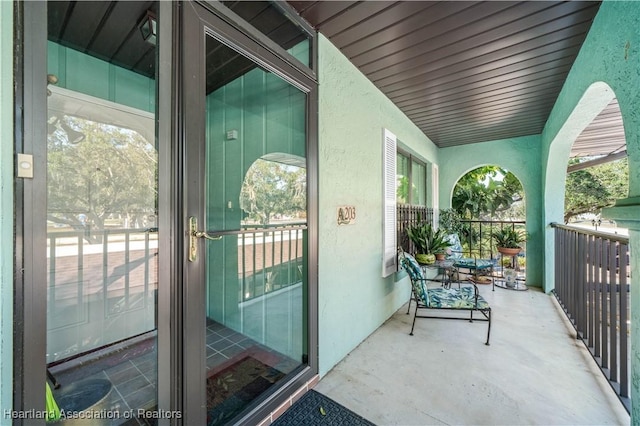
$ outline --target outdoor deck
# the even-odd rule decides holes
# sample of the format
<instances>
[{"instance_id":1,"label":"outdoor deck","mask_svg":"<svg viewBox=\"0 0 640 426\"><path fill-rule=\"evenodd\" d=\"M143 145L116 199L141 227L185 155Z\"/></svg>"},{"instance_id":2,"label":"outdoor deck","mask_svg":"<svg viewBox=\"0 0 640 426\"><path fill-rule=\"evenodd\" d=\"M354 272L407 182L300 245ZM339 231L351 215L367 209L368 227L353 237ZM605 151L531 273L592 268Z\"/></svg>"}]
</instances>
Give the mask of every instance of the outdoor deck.
<instances>
[{"instance_id":1,"label":"outdoor deck","mask_svg":"<svg viewBox=\"0 0 640 426\"><path fill-rule=\"evenodd\" d=\"M492 293L490 285L482 285L480 291L494 309L490 346L484 346L487 323L428 319L418 319L413 336L409 336L412 316L406 314L406 305L401 308L385 323L320 380L315 389L378 425L530 425L584 425L629 424L629 416L582 342L576 339L575 331L566 320L554 297L535 289L522 292L497 288Z\"/></svg>"}]
</instances>

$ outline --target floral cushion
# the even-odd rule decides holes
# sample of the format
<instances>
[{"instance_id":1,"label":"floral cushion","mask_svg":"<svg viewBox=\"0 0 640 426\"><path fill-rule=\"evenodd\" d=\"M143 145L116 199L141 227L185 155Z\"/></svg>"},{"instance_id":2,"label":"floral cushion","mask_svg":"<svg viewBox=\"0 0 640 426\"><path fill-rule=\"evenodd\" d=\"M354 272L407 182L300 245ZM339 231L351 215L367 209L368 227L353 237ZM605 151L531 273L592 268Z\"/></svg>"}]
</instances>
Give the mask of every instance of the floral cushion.
<instances>
[{"instance_id":1,"label":"floral cushion","mask_svg":"<svg viewBox=\"0 0 640 426\"><path fill-rule=\"evenodd\" d=\"M448 258L454 260L454 266L459 268L474 269L482 270L494 266L494 261L485 259L464 258L462 245L457 234L450 234L446 237L450 244L450 245Z\"/></svg>"},{"instance_id":2,"label":"floral cushion","mask_svg":"<svg viewBox=\"0 0 640 426\"><path fill-rule=\"evenodd\" d=\"M446 258L453 259L458 259L462 258L462 254L463 250L458 234L450 234L446 236L446 238L450 245L449 250L449 254Z\"/></svg>"},{"instance_id":3,"label":"floral cushion","mask_svg":"<svg viewBox=\"0 0 640 426\"><path fill-rule=\"evenodd\" d=\"M464 287L457 289L447 289L440 287L427 290L429 302L431 302L426 305L431 308L471 309L489 309L489 304L482 296L478 295L476 307L475 291L473 287Z\"/></svg>"},{"instance_id":4,"label":"floral cushion","mask_svg":"<svg viewBox=\"0 0 640 426\"><path fill-rule=\"evenodd\" d=\"M422 299L422 303L429 305L429 296L425 289L426 278L425 277L422 269L414 257L406 253L401 256L401 265L409 276L413 287L413 291L416 296Z\"/></svg>"},{"instance_id":5,"label":"floral cushion","mask_svg":"<svg viewBox=\"0 0 640 426\"><path fill-rule=\"evenodd\" d=\"M479 270L489 268L494 266L494 261L486 259L461 258L460 258L455 260L454 265L455 267L462 268L478 269Z\"/></svg>"}]
</instances>

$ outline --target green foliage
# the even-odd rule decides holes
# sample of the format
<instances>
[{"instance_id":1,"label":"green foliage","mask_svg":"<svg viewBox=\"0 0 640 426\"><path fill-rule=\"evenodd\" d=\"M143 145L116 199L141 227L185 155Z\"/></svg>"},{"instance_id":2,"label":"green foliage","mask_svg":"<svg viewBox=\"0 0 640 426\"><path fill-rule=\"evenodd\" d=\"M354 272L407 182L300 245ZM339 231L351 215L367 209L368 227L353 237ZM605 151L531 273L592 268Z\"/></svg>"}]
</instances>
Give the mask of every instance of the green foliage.
<instances>
[{"instance_id":1,"label":"green foliage","mask_svg":"<svg viewBox=\"0 0 640 426\"><path fill-rule=\"evenodd\" d=\"M276 215L296 216L306 209L306 169L266 160L259 159L249 169L244 180L240 195L240 206L247 213L248 217L264 225L268 224Z\"/></svg>"},{"instance_id":2,"label":"green foliage","mask_svg":"<svg viewBox=\"0 0 640 426\"><path fill-rule=\"evenodd\" d=\"M462 219L458 212L453 209L449 208L440 210L439 215L439 229L442 229L445 233L450 234L459 234L462 230L463 226L461 221Z\"/></svg>"},{"instance_id":3,"label":"green foliage","mask_svg":"<svg viewBox=\"0 0 640 426\"><path fill-rule=\"evenodd\" d=\"M437 231L430 223L424 222L407 229L407 233L410 240L412 241L416 248L416 252L422 254L428 254L443 253L451 246L444 231L439 229Z\"/></svg>"},{"instance_id":4,"label":"green foliage","mask_svg":"<svg viewBox=\"0 0 640 426\"><path fill-rule=\"evenodd\" d=\"M511 208L514 203L523 200L524 192L520 182L511 172L497 166L483 166L469 172L462 177L455 186L452 198L452 206L464 219L472 219L489 218L499 212L503 212Z\"/></svg>"},{"instance_id":5,"label":"green foliage","mask_svg":"<svg viewBox=\"0 0 640 426\"><path fill-rule=\"evenodd\" d=\"M526 241L526 233L522 230L510 227L506 227L493 232L492 235L493 238L497 247L512 248L521 248L521 244Z\"/></svg>"},{"instance_id":6,"label":"green foliage","mask_svg":"<svg viewBox=\"0 0 640 426\"><path fill-rule=\"evenodd\" d=\"M407 176L403 176L399 178L397 190L397 194L396 195L398 203L407 203L409 198L409 180Z\"/></svg>"},{"instance_id":7,"label":"green foliage","mask_svg":"<svg viewBox=\"0 0 640 426\"><path fill-rule=\"evenodd\" d=\"M71 144L66 135L60 128L53 128L48 137L48 220L77 227L83 225L79 216L86 215L86 224L98 229L103 229L106 217L116 216L130 223L140 222L142 216L155 214L157 199L157 153L152 141L147 141L138 133L125 128L64 116L62 120L70 127L85 134L85 139L77 144Z\"/></svg>"},{"instance_id":8,"label":"green foliage","mask_svg":"<svg viewBox=\"0 0 640 426\"><path fill-rule=\"evenodd\" d=\"M588 213L599 214L602 208L614 205L617 199L624 198L628 195L628 163L626 158L620 160L569 173L566 180L564 220L567 224L570 219L581 214ZM569 164L577 164L579 160L571 160Z\"/></svg>"}]
</instances>

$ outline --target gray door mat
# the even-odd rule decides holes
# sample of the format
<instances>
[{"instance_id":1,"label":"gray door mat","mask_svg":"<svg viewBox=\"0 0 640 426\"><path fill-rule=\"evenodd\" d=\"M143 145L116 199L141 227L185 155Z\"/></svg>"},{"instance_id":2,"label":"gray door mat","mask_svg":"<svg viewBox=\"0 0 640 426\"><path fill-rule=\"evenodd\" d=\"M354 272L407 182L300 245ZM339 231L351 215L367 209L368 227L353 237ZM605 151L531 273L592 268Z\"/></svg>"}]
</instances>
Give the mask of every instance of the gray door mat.
<instances>
[{"instance_id":1,"label":"gray door mat","mask_svg":"<svg viewBox=\"0 0 640 426\"><path fill-rule=\"evenodd\" d=\"M375 425L357 414L322 394L312 390L307 392L297 401L283 414L274 421L271 425L278 426L339 426L375 426Z\"/></svg>"}]
</instances>

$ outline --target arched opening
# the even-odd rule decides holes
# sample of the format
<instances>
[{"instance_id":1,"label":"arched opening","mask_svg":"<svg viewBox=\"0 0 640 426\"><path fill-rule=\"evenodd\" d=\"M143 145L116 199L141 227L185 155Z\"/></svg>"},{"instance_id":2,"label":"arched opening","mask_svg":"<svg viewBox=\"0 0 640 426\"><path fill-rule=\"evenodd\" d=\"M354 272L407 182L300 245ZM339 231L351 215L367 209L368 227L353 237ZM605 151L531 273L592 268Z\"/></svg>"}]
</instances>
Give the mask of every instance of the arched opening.
<instances>
[{"instance_id":1,"label":"arched opening","mask_svg":"<svg viewBox=\"0 0 640 426\"><path fill-rule=\"evenodd\" d=\"M617 227L615 222L601 218L600 213L603 208L613 206L617 200L628 196L629 188L629 174L627 156L627 148L622 117L617 99L613 98L609 103L578 136L571 148L565 184L564 209L564 223L583 228L628 235L627 229Z\"/></svg>"},{"instance_id":2,"label":"arched opening","mask_svg":"<svg viewBox=\"0 0 640 426\"><path fill-rule=\"evenodd\" d=\"M457 231L461 240L463 255L471 257L495 261L493 274L503 279L507 270L515 272L521 281L526 281L526 241L527 237L526 224L525 193L522 183L514 173L498 165L485 165L469 171L459 178L453 189L451 197L451 210L441 213L440 224L451 231L448 219L452 213L460 217L460 225ZM513 250L503 250L508 248Z\"/></svg>"},{"instance_id":3,"label":"arched opening","mask_svg":"<svg viewBox=\"0 0 640 426\"><path fill-rule=\"evenodd\" d=\"M284 224L292 222L298 222L306 218L306 162L305 158L289 154L279 153L272 153L261 157L250 166L245 175L239 197L239 204L244 213L242 221L243 226L258 224L265 225L276 223Z\"/></svg>"}]
</instances>

